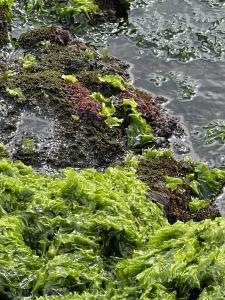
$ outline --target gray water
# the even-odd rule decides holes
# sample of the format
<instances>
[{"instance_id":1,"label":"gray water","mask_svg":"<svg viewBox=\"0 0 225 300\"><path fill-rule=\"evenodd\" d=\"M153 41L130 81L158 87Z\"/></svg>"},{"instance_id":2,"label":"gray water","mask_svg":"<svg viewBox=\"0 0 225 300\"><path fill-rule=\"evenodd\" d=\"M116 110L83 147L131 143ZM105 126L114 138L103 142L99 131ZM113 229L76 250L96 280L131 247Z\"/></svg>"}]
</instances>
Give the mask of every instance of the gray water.
<instances>
[{"instance_id":1,"label":"gray water","mask_svg":"<svg viewBox=\"0 0 225 300\"><path fill-rule=\"evenodd\" d=\"M195 159L206 161L211 165L225 166L225 147L221 142L207 143L205 126L214 121L225 119L225 1L213 0L147 0L145 1L136 1L131 10L128 23L121 23L119 27L112 25L102 25L95 32L91 31L86 34L85 38L100 45L108 45L111 54L125 60L130 63L135 86L145 89L155 94L164 96L167 100L165 107L173 115L178 117L185 132L182 138L172 137L171 144L177 157L191 156Z\"/></svg>"}]
</instances>

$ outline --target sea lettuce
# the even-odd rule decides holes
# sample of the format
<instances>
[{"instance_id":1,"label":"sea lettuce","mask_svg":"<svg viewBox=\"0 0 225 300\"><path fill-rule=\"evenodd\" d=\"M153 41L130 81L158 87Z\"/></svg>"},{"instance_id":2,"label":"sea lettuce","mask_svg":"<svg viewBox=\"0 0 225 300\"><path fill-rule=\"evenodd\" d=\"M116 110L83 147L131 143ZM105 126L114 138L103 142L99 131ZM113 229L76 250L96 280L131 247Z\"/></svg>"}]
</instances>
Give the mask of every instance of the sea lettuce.
<instances>
[{"instance_id":1,"label":"sea lettuce","mask_svg":"<svg viewBox=\"0 0 225 300\"><path fill-rule=\"evenodd\" d=\"M135 252L132 258L122 261L117 265L118 273L122 280L128 281L142 290L141 299L205 299L223 299L224 295L225 277L225 262L224 258L225 250L224 236L225 224L225 220L218 217L215 221L207 220L197 223L191 221L185 224L180 222L163 228L156 232L147 246L145 250Z\"/></svg>"},{"instance_id":2,"label":"sea lettuce","mask_svg":"<svg viewBox=\"0 0 225 300\"><path fill-rule=\"evenodd\" d=\"M0 163L0 202L1 206L0 215L1 238L0 257L5 262L1 264L2 272L2 278L0 282L2 297L7 295L11 299L35 299L42 295L47 297L59 295L64 299L71 293L75 293L74 299L85 299L87 293L93 296L97 292L105 299L118 295L128 295L133 288L128 287L126 292L122 291L118 281L115 277L115 265L119 260L129 257L135 249L139 248L149 241L150 235L156 230L167 224L162 212L158 206L148 200L146 196L147 188L142 182L138 180L134 170L126 167L122 168L109 168L101 173L93 169L84 170L79 172L72 169L66 169L59 175L43 175L20 163L16 163L3 159Z\"/></svg>"}]
</instances>

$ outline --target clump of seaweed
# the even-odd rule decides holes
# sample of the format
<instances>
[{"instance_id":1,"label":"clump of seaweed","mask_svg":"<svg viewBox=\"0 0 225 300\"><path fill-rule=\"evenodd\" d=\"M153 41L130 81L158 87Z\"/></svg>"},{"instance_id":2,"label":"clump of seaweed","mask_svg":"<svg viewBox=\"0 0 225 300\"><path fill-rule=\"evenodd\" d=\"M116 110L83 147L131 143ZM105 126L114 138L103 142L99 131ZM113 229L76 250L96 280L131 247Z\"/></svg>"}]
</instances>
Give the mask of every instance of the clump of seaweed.
<instances>
[{"instance_id":1,"label":"clump of seaweed","mask_svg":"<svg viewBox=\"0 0 225 300\"><path fill-rule=\"evenodd\" d=\"M122 0L116 1L112 0L108 1L96 0L79 0L73 1L67 0L59 1L55 0L53 1L45 0L39 1L29 0L25 1L25 6L28 13L38 12L43 15L49 14L52 15L56 15L59 22L64 23L69 23L86 25L87 23L92 24L96 22L112 21L116 21L118 17L126 17L130 6L130 0Z\"/></svg>"},{"instance_id":2,"label":"clump of seaweed","mask_svg":"<svg viewBox=\"0 0 225 300\"><path fill-rule=\"evenodd\" d=\"M124 260L119 263L117 267L121 279L140 290L140 299L158 299L162 300L167 299L173 300L178 299L197 299L201 300L212 299L223 299L225 295L224 290L224 241L222 237L225 226L225 221L220 217L215 220L208 220L198 223L192 221L185 223L178 222L171 226L166 226L155 233L146 247L145 251L136 251L131 259Z\"/></svg>"},{"instance_id":3,"label":"clump of seaweed","mask_svg":"<svg viewBox=\"0 0 225 300\"><path fill-rule=\"evenodd\" d=\"M15 163L4 159L0 160L0 212L1 238L0 256L4 258L1 265L0 281L1 285L0 294L2 298L11 299L41 300L48 299L56 300L75 299L124 299L176 299L180 296L184 299L205 299L212 296L219 298L224 297L224 246L223 233L225 229L224 219L206 220L198 223L191 221L186 223L180 222L170 225L164 217L162 209L148 193L148 186L138 179L145 160L152 163L147 172L153 191L157 184L164 185L171 191L186 189L185 182L187 174L194 174L202 189L217 192L225 178L224 170L209 169L205 166L201 173L199 165L192 162L176 162L172 159L170 150L161 151L153 150L145 152L144 156L128 157L123 166L111 167L102 172L91 169L76 171L71 168L65 169L59 175L38 173L20 162ZM161 174L156 166L161 162ZM164 176L168 172L170 177Z\"/></svg>"},{"instance_id":4,"label":"clump of seaweed","mask_svg":"<svg viewBox=\"0 0 225 300\"><path fill-rule=\"evenodd\" d=\"M8 259L0 266L4 276L0 276L1 286L0 295L14 299L19 299L27 296L38 297L41 293L44 297L61 295L64 300L70 293L74 293L74 297L85 297L86 293L93 294L117 293L117 283L115 283L115 265L118 260L129 257L134 249L142 246L149 239L149 235L167 223L158 207L146 198L146 186L136 178L135 172L129 169L111 168L102 173L92 169L77 172L71 169L64 170L60 176L43 175L35 172L21 163L14 163L1 159L0 163L1 199L0 203L1 211L0 223L2 232L0 254Z\"/></svg>"}]
</instances>

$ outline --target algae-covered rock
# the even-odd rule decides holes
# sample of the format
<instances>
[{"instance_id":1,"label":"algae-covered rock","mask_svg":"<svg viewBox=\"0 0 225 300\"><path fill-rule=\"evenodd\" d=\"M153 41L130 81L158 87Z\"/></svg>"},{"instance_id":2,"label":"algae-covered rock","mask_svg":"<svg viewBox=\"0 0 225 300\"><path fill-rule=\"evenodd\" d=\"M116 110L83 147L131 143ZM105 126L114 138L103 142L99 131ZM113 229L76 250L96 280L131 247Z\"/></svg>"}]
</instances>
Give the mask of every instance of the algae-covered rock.
<instances>
[{"instance_id":1,"label":"algae-covered rock","mask_svg":"<svg viewBox=\"0 0 225 300\"><path fill-rule=\"evenodd\" d=\"M9 40L8 29L9 31L9 26L12 15L12 9L14 4L14 0L0 0L0 48L7 44Z\"/></svg>"},{"instance_id":2,"label":"algae-covered rock","mask_svg":"<svg viewBox=\"0 0 225 300\"><path fill-rule=\"evenodd\" d=\"M154 150L149 150L139 159L137 170L138 177L149 186L149 190L148 195L151 200L161 204L163 206L165 214L170 223L174 223L178 220L185 221L192 219L199 221L208 218L213 219L221 215L220 214L214 202L215 195L218 195L225 181L225 170L223 169L209 168L205 163L182 160L178 161L173 158L171 153L167 151L158 152Z\"/></svg>"},{"instance_id":3,"label":"algae-covered rock","mask_svg":"<svg viewBox=\"0 0 225 300\"><path fill-rule=\"evenodd\" d=\"M166 143L176 126L176 122L165 115L155 103L153 97L132 87L128 79L127 65L116 59L103 57L79 40L71 38L68 32L55 26L38 28L19 37L21 46L26 49L23 60L18 60L16 64L16 77L11 70L12 76L2 76L0 83L0 92L3 98L2 105L7 109L1 120L4 125L1 131L2 141L9 146L13 158L18 159L37 167L47 166L55 168L68 166L81 167L106 167L121 158L127 150L132 149L140 152L142 147L159 146ZM25 151L23 142L27 137L35 140L36 146L34 152ZM9 114L9 107L13 110ZM11 123L11 127L6 125Z\"/></svg>"}]
</instances>

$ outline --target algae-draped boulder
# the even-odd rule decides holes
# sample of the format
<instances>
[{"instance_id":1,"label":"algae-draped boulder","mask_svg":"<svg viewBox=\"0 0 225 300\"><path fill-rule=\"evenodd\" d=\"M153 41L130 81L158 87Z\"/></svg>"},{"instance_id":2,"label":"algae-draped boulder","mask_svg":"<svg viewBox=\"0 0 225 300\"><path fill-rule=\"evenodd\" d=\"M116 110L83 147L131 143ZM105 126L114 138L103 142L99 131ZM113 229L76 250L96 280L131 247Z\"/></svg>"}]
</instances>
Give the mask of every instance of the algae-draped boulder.
<instances>
[{"instance_id":1,"label":"algae-draped boulder","mask_svg":"<svg viewBox=\"0 0 225 300\"><path fill-rule=\"evenodd\" d=\"M106 167L122 157L127 150L132 149L139 151L144 147L165 145L176 127L176 121L165 114L156 103L151 95L133 87L128 77L126 64L108 55L100 55L81 41L72 39L68 32L56 26L42 27L20 36L19 43L25 50L22 58L13 63L15 68L2 72L0 79L1 107L1 128L0 135L2 142L8 146L12 157L38 167L46 166L53 167L73 166L78 167Z\"/></svg>"}]
</instances>

